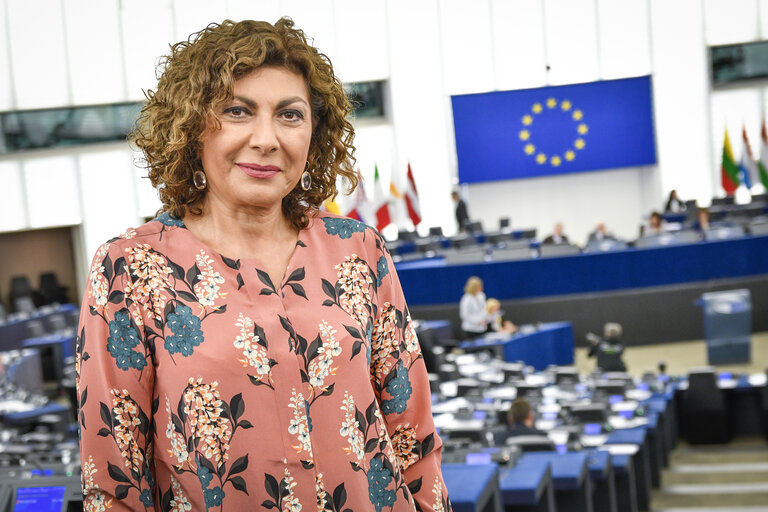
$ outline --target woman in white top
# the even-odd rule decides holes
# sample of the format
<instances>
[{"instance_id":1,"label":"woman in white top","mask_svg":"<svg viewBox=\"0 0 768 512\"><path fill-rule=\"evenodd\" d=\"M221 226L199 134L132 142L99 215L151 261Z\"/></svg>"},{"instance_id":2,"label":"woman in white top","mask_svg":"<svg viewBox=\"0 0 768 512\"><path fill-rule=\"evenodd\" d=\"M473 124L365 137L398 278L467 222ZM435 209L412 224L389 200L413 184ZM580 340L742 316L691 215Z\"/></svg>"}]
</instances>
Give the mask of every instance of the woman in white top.
<instances>
[{"instance_id":1,"label":"woman in white top","mask_svg":"<svg viewBox=\"0 0 768 512\"><path fill-rule=\"evenodd\" d=\"M464 339L473 339L487 332L488 328L488 316L486 312L486 297L483 291L483 282L479 277L473 276L467 280L464 289L464 294L461 299L459 304L462 332Z\"/></svg>"}]
</instances>

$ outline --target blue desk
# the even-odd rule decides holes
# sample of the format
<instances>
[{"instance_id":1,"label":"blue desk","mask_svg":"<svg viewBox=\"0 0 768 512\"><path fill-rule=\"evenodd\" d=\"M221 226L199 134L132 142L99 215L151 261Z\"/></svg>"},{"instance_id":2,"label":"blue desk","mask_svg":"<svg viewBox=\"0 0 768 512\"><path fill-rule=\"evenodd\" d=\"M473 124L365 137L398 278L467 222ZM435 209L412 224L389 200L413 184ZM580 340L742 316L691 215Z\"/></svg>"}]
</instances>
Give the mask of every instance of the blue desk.
<instances>
[{"instance_id":1,"label":"blue desk","mask_svg":"<svg viewBox=\"0 0 768 512\"><path fill-rule=\"evenodd\" d=\"M502 501L506 511L523 512L539 511L544 512L554 512L555 508L554 493L552 482L550 465L547 460L531 460L527 463L507 469L502 469L499 474L499 484Z\"/></svg>"},{"instance_id":2,"label":"blue desk","mask_svg":"<svg viewBox=\"0 0 768 512\"><path fill-rule=\"evenodd\" d=\"M72 304L65 304L52 311L41 314L40 313L34 314L22 320L17 320L0 324L0 351L14 350L20 348L23 341L28 338L27 329L27 325L30 321L39 320L48 328L48 317L59 314L72 315L79 308Z\"/></svg>"},{"instance_id":3,"label":"blue desk","mask_svg":"<svg viewBox=\"0 0 768 512\"><path fill-rule=\"evenodd\" d=\"M399 263L396 267L409 306L458 303L461 297L463 285L469 277L475 275L483 279L486 296L505 300L599 292L677 284L703 282L718 279L744 277L768 273L768 235L720 241L706 241L685 245L584 254L572 256L458 265L447 265L442 258Z\"/></svg>"},{"instance_id":4,"label":"blue desk","mask_svg":"<svg viewBox=\"0 0 768 512\"><path fill-rule=\"evenodd\" d=\"M536 331L524 334L517 333L504 340L490 340L482 339L463 342L458 346L466 350L491 349L499 353L508 362L522 361L527 364L532 366L538 371L545 369L548 365L572 365L574 360L574 342L573 329L570 322L555 322L542 324Z\"/></svg>"},{"instance_id":5,"label":"blue desk","mask_svg":"<svg viewBox=\"0 0 768 512\"><path fill-rule=\"evenodd\" d=\"M1 415L0 418L4 422L10 425L21 425L29 423L44 415L53 414L69 415L69 407L54 402L50 402L44 406L39 408L27 411L7 413ZM68 421L61 421L62 426L66 427Z\"/></svg>"},{"instance_id":6,"label":"blue desk","mask_svg":"<svg viewBox=\"0 0 768 512\"><path fill-rule=\"evenodd\" d=\"M591 479L589 475L588 456L586 452L573 452L562 454L551 452L530 452L524 454L518 462L518 465L524 468L529 464L537 464L541 461L548 461L551 467L556 507L558 512L574 511L583 512L593 512Z\"/></svg>"},{"instance_id":7,"label":"blue desk","mask_svg":"<svg viewBox=\"0 0 768 512\"><path fill-rule=\"evenodd\" d=\"M74 356L75 344L76 336L64 336L54 334L46 336L26 339L22 343L22 348L38 348L46 346L57 345L60 347L62 358L65 358Z\"/></svg>"},{"instance_id":8,"label":"blue desk","mask_svg":"<svg viewBox=\"0 0 768 512\"><path fill-rule=\"evenodd\" d=\"M446 486L454 511L459 512L473 512L488 511L501 512L501 506L498 477L498 466L494 464L468 465L464 464L443 464L441 468Z\"/></svg>"},{"instance_id":9,"label":"blue desk","mask_svg":"<svg viewBox=\"0 0 768 512\"><path fill-rule=\"evenodd\" d=\"M639 510L650 510L651 490L651 472L650 459L647 429L643 428L631 429L617 430L610 434L605 444L629 444L638 446L638 451L632 459L637 492L637 505Z\"/></svg>"},{"instance_id":10,"label":"blue desk","mask_svg":"<svg viewBox=\"0 0 768 512\"><path fill-rule=\"evenodd\" d=\"M594 489L593 496L594 507L596 511L613 512L618 512L616 493L615 479L611 455L606 452L592 450L588 452L588 466Z\"/></svg>"}]
</instances>

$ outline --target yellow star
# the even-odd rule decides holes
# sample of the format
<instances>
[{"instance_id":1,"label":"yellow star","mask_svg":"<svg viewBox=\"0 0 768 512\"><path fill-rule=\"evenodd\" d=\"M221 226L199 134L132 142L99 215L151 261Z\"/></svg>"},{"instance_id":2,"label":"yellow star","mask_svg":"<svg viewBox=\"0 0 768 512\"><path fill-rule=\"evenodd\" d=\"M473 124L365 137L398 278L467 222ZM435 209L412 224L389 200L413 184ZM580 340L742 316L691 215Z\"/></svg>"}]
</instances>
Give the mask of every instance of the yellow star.
<instances>
[{"instance_id":1,"label":"yellow star","mask_svg":"<svg viewBox=\"0 0 768 512\"><path fill-rule=\"evenodd\" d=\"M520 140L525 141L529 139L530 137L530 132L527 130L522 130L519 132L519 136Z\"/></svg>"},{"instance_id":2,"label":"yellow star","mask_svg":"<svg viewBox=\"0 0 768 512\"><path fill-rule=\"evenodd\" d=\"M547 107L551 109L557 106L557 100L554 98L548 98L546 102Z\"/></svg>"},{"instance_id":3,"label":"yellow star","mask_svg":"<svg viewBox=\"0 0 768 512\"><path fill-rule=\"evenodd\" d=\"M574 147L579 150L584 148L585 146L585 142L583 139L579 138L574 142Z\"/></svg>"},{"instance_id":4,"label":"yellow star","mask_svg":"<svg viewBox=\"0 0 768 512\"><path fill-rule=\"evenodd\" d=\"M568 100L563 100L561 103L561 108L563 111L567 111L571 109L572 105L570 101Z\"/></svg>"},{"instance_id":5,"label":"yellow star","mask_svg":"<svg viewBox=\"0 0 768 512\"><path fill-rule=\"evenodd\" d=\"M536 157L536 161L538 164L542 164L546 163L547 159L547 157L545 154L541 153L539 153Z\"/></svg>"},{"instance_id":6,"label":"yellow star","mask_svg":"<svg viewBox=\"0 0 768 512\"><path fill-rule=\"evenodd\" d=\"M580 125L579 123L577 130L579 134L583 135L587 134L588 130L588 126L586 124L582 123Z\"/></svg>"},{"instance_id":7,"label":"yellow star","mask_svg":"<svg viewBox=\"0 0 768 512\"><path fill-rule=\"evenodd\" d=\"M581 120L583 116L583 112L582 111L577 109L578 110L574 110L572 115L573 119L577 121Z\"/></svg>"},{"instance_id":8,"label":"yellow star","mask_svg":"<svg viewBox=\"0 0 768 512\"><path fill-rule=\"evenodd\" d=\"M533 144L529 143L524 146L524 150L527 155L532 155L535 151L535 147Z\"/></svg>"},{"instance_id":9,"label":"yellow star","mask_svg":"<svg viewBox=\"0 0 768 512\"><path fill-rule=\"evenodd\" d=\"M550 161L551 165L555 166L556 167L560 165L562 161L560 156L554 155L556 156L551 157Z\"/></svg>"},{"instance_id":10,"label":"yellow star","mask_svg":"<svg viewBox=\"0 0 768 512\"><path fill-rule=\"evenodd\" d=\"M567 161L571 161L575 159L575 154L573 150L569 150L565 152L565 158Z\"/></svg>"},{"instance_id":11,"label":"yellow star","mask_svg":"<svg viewBox=\"0 0 768 512\"><path fill-rule=\"evenodd\" d=\"M532 109L533 113L538 114L542 111L543 108L541 104L539 103L534 103L532 107Z\"/></svg>"},{"instance_id":12,"label":"yellow star","mask_svg":"<svg viewBox=\"0 0 768 512\"><path fill-rule=\"evenodd\" d=\"M527 126L532 124L533 119L531 115L525 114L522 119L522 123Z\"/></svg>"}]
</instances>

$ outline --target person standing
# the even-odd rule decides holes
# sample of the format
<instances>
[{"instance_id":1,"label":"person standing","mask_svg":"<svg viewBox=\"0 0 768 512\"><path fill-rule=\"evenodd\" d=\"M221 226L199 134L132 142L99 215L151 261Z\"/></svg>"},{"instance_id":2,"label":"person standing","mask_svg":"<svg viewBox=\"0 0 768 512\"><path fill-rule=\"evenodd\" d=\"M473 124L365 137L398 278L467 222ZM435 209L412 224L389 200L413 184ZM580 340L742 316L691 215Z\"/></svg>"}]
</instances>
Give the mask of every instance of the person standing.
<instances>
[{"instance_id":1,"label":"person standing","mask_svg":"<svg viewBox=\"0 0 768 512\"><path fill-rule=\"evenodd\" d=\"M464 293L459 304L459 311L461 322L462 334L464 339L474 339L489 331L489 316L486 310L486 297L483 291L483 280L476 276L472 276L467 281L464 288Z\"/></svg>"},{"instance_id":2,"label":"person standing","mask_svg":"<svg viewBox=\"0 0 768 512\"><path fill-rule=\"evenodd\" d=\"M470 222L468 211L465 201L462 199L457 191L452 191L452 198L455 204L455 215L459 231L461 232L465 231L466 227Z\"/></svg>"}]
</instances>

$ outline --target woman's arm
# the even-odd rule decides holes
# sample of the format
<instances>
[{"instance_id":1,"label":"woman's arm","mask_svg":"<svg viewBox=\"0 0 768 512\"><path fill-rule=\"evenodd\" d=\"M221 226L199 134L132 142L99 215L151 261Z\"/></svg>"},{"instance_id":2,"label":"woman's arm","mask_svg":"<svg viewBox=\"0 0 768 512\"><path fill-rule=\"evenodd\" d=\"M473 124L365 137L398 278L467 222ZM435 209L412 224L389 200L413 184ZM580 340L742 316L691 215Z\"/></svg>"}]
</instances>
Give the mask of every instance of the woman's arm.
<instances>
[{"instance_id":1,"label":"woman's arm","mask_svg":"<svg viewBox=\"0 0 768 512\"><path fill-rule=\"evenodd\" d=\"M154 510L155 490L152 455L153 413L158 405L152 401L155 375L152 355L144 336L144 320L136 295L147 291L134 284L119 241L104 245L98 250L90 269L89 280L82 303L77 348L78 399L84 510Z\"/></svg>"}]
</instances>

